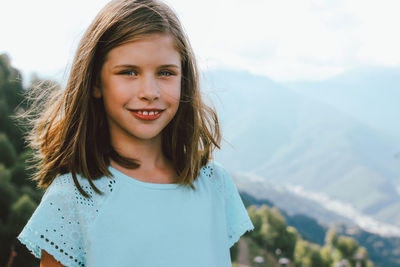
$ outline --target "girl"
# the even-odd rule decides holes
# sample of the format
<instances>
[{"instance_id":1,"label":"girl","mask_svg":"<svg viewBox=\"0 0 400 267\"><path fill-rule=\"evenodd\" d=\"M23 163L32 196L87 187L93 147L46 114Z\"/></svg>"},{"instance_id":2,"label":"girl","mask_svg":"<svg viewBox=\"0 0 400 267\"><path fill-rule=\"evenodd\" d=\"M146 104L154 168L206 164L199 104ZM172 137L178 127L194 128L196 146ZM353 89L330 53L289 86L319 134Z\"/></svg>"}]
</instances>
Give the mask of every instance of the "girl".
<instances>
[{"instance_id":1,"label":"girl","mask_svg":"<svg viewBox=\"0 0 400 267\"><path fill-rule=\"evenodd\" d=\"M34 179L46 191L39 205L18 238L36 257L41 258L41 266L160 266L187 266L216 267L231 266L229 248L246 232L254 228L232 179L220 164L211 160L212 151L220 144L220 134L216 112L202 102L195 58L178 18L167 5L155 0L114 0L103 8L85 33L79 45L65 90L53 93L46 108L36 120L30 135L30 144L37 152L37 172Z\"/></svg>"}]
</instances>

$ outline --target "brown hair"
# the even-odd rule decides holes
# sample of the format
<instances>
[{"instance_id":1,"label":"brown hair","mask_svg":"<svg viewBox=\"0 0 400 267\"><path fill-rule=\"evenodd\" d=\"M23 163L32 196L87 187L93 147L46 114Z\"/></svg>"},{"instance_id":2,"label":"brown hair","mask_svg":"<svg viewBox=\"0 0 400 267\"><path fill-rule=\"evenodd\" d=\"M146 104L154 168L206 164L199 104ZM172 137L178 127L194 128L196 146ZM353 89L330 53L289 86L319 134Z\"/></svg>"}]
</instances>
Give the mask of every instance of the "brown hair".
<instances>
[{"instance_id":1,"label":"brown hair","mask_svg":"<svg viewBox=\"0 0 400 267\"><path fill-rule=\"evenodd\" d=\"M124 157L116 152L111 145L106 116L102 99L92 98L92 90L99 81L100 71L108 52L119 45L139 39L154 33L163 33L171 35L180 54L182 66L181 97L178 110L171 122L162 131L162 152L172 163L178 176L177 183L195 188L193 184L200 172L200 168L208 163L215 147L220 148L220 130L216 110L202 103L198 71L195 58L188 40L176 15L167 5L156 0L113 0L102 9L84 34L77 50L65 90L48 88L37 97L27 114L36 114L41 104L46 103L46 108L30 121L33 127L28 136L29 145L35 150L35 173L32 180L38 181L38 187L47 189L57 175L70 172L78 189L85 197L90 197L79 184L76 174L86 177L96 193L103 194L94 184L92 180L111 175L108 169L110 158L127 168L138 168L140 165L137 160Z\"/></svg>"}]
</instances>

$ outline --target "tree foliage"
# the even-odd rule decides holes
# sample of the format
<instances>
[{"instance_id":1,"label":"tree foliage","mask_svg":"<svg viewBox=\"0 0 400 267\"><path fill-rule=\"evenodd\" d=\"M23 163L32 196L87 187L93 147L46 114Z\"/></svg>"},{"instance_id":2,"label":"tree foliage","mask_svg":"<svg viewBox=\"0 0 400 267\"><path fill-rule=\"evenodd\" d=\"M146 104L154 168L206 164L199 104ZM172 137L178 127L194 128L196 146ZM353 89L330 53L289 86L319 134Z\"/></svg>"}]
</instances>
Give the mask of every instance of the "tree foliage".
<instances>
[{"instance_id":1,"label":"tree foliage","mask_svg":"<svg viewBox=\"0 0 400 267\"><path fill-rule=\"evenodd\" d=\"M336 232L332 229L326 233L324 246L311 243L302 239L295 229L287 226L283 217L279 211L275 208L271 208L264 204L258 208L253 205L248 207L248 213L252 221L255 228L249 235L260 247L272 253L278 258L284 257L289 259L293 262L295 266L304 267L323 267L344 266L339 264L347 263L347 267L360 266L373 266L372 262L368 260L368 255L366 249L360 246L353 238L344 236L338 236Z\"/></svg>"},{"instance_id":2,"label":"tree foliage","mask_svg":"<svg viewBox=\"0 0 400 267\"><path fill-rule=\"evenodd\" d=\"M9 170L4 167L4 165L0 165L0 218L3 222L7 221L10 209L12 204L16 200L18 195L17 190L13 184L11 182L11 175Z\"/></svg>"},{"instance_id":3,"label":"tree foliage","mask_svg":"<svg viewBox=\"0 0 400 267\"><path fill-rule=\"evenodd\" d=\"M33 213L37 206L37 205L28 195L24 194L12 205L9 220L8 219L9 224L13 226L14 234L17 235L23 228L26 223Z\"/></svg>"},{"instance_id":4,"label":"tree foliage","mask_svg":"<svg viewBox=\"0 0 400 267\"><path fill-rule=\"evenodd\" d=\"M13 116L22 111L26 108L24 101L24 92L19 72L10 65L8 56L4 55L0 55L0 242L0 266L6 266L10 256L11 248L15 248L17 255L14 262L14 266L37 266L38 262L28 250L20 244L16 237L28 220L39 202L43 194L41 191L35 189L35 184L29 180L30 172L26 170L27 164L27 160L30 156L30 151L25 148L23 137L23 130L13 117Z\"/></svg>"},{"instance_id":5,"label":"tree foliage","mask_svg":"<svg viewBox=\"0 0 400 267\"><path fill-rule=\"evenodd\" d=\"M0 132L0 152L1 150L0 157L0 163L2 163L7 167L8 167L12 166L15 162L17 156L16 153L15 149L12 143L11 144L6 134Z\"/></svg>"},{"instance_id":6,"label":"tree foliage","mask_svg":"<svg viewBox=\"0 0 400 267\"><path fill-rule=\"evenodd\" d=\"M297 237L297 233L295 229L286 225L285 220L281 213L275 208L270 208L266 205L262 205L258 210L255 206L250 206L248 209L248 213L251 218L255 228L254 231L250 232L250 236L259 244L268 251L274 251L279 250L281 255L293 260L293 258Z\"/></svg>"}]
</instances>

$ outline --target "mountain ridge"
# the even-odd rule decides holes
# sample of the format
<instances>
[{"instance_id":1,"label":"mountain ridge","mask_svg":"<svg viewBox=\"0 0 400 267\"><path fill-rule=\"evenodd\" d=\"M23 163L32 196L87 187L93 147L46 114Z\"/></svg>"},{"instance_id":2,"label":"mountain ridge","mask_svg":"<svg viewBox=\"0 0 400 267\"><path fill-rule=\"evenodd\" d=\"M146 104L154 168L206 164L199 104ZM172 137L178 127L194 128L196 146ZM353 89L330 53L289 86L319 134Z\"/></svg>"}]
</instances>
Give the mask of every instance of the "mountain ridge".
<instances>
[{"instance_id":1,"label":"mountain ridge","mask_svg":"<svg viewBox=\"0 0 400 267\"><path fill-rule=\"evenodd\" d=\"M216 94L223 105L216 105L218 114L221 114L221 123L223 134L229 146L223 143L221 151L216 151L216 158L232 172L249 172L256 174L264 180L280 184L290 184L294 186L301 186L308 191L324 193L330 197L352 205L361 213L372 217L376 220L400 226L400 217L395 212L400 202L399 188L400 184L400 162L394 157L400 144L398 140L337 109L319 101L292 91L267 78L246 73L226 71L215 71L206 75L211 83L208 88L217 88Z\"/></svg>"}]
</instances>

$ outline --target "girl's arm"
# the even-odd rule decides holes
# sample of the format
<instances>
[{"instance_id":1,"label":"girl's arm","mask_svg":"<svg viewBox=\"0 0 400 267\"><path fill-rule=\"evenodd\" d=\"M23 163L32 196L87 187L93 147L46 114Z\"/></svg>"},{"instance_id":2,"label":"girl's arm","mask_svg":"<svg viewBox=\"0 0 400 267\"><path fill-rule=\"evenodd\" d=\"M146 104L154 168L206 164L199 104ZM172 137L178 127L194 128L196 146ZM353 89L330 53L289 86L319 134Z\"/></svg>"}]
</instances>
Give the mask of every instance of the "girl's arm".
<instances>
[{"instance_id":1,"label":"girl's arm","mask_svg":"<svg viewBox=\"0 0 400 267\"><path fill-rule=\"evenodd\" d=\"M54 257L50 254L49 254L44 250L42 250L41 258L40 267L66 267L54 259Z\"/></svg>"}]
</instances>

